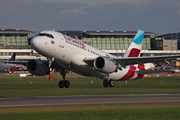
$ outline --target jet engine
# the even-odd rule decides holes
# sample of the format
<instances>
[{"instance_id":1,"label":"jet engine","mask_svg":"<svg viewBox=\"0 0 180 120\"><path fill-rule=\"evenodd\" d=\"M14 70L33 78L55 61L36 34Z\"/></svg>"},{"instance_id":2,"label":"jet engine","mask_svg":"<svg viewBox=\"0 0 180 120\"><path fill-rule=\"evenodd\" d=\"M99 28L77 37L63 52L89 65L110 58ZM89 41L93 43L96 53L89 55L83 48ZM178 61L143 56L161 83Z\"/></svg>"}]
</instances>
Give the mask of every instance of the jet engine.
<instances>
[{"instance_id":1,"label":"jet engine","mask_svg":"<svg viewBox=\"0 0 180 120\"><path fill-rule=\"evenodd\" d=\"M94 61L94 65L95 69L99 70L105 73L110 73L117 72L117 67L116 62L111 59L104 57L100 57L96 58L96 60Z\"/></svg>"},{"instance_id":2,"label":"jet engine","mask_svg":"<svg viewBox=\"0 0 180 120\"><path fill-rule=\"evenodd\" d=\"M33 59L33 60L28 61L27 66L26 66L29 72L34 75L38 76L42 76L47 75L49 74L48 67L48 66L47 62L44 62L37 59Z\"/></svg>"}]
</instances>

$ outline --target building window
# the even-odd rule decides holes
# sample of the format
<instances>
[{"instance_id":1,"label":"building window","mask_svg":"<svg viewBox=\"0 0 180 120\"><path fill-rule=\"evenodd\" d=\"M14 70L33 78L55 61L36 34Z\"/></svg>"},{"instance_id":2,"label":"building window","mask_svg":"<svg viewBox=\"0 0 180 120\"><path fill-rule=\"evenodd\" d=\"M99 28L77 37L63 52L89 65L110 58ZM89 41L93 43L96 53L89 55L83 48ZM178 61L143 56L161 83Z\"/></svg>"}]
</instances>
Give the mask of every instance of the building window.
<instances>
[{"instance_id":1,"label":"building window","mask_svg":"<svg viewBox=\"0 0 180 120\"><path fill-rule=\"evenodd\" d=\"M7 42L7 44L4 44L4 48L7 49L13 49L11 48L15 49L19 49L20 47L28 49L28 38L26 34L0 34L0 42Z\"/></svg>"}]
</instances>

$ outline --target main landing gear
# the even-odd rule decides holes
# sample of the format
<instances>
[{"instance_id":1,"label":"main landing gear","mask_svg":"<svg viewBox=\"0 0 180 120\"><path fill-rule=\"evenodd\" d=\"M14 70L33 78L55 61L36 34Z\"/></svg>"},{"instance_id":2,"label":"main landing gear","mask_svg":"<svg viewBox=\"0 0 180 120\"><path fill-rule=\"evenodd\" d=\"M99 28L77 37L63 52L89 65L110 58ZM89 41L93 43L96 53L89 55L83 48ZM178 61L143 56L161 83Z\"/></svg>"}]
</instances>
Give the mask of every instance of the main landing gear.
<instances>
[{"instance_id":1,"label":"main landing gear","mask_svg":"<svg viewBox=\"0 0 180 120\"><path fill-rule=\"evenodd\" d=\"M70 84L71 83L67 80L61 80L63 81L59 81L59 87L61 88L66 87L64 88L69 88Z\"/></svg>"},{"instance_id":2,"label":"main landing gear","mask_svg":"<svg viewBox=\"0 0 180 120\"><path fill-rule=\"evenodd\" d=\"M103 86L105 87L109 87L107 86L112 87L114 86L114 81L112 80L104 80L103 82Z\"/></svg>"},{"instance_id":3,"label":"main landing gear","mask_svg":"<svg viewBox=\"0 0 180 120\"><path fill-rule=\"evenodd\" d=\"M59 81L59 87L61 88L66 87L64 88L69 88L70 84L71 83L67 80L65 80L65 75L66 77L67 70L63 69L61 69L60 72L61 76L62 74L63 80L61 81Z\"/></svg>"}]
</instances>

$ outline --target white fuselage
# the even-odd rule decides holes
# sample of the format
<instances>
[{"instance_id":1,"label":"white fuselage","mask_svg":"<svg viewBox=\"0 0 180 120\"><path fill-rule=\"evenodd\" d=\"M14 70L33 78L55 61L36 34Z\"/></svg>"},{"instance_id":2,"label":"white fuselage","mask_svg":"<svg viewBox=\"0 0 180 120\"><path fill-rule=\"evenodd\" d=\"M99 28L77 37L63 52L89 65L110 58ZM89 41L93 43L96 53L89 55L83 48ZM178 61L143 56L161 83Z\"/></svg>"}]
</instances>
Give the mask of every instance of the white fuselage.
<instances>
[{"instance_id":1,"label":"white fuselage","mask_svg":"<svg viewBox=\"0 0 180 120\"><path fill-rule=\"evenodd\" d=\"M112 80L121 80L134 79L138 78L138 74L135 72L136 68L134 65L127 66L126 68L122 68L122 70L119 70L108 75L104 73L101 71L96 70L95 68L90 66L86 64L83 60L87 58L96 58L99 56L107 56L112 58L116 58L116 56L114 56L86 44L70 37L54 31L42 31L41 34L43 33L47 33L52 35L53 37L46 35L48 36L35 36L31 41L31 46L39 53L49 58L54 58L57 63L63 68L86 76L91 76L98 77L102 79L108 79L108 76Z\"/></svg>"}]
</instances>

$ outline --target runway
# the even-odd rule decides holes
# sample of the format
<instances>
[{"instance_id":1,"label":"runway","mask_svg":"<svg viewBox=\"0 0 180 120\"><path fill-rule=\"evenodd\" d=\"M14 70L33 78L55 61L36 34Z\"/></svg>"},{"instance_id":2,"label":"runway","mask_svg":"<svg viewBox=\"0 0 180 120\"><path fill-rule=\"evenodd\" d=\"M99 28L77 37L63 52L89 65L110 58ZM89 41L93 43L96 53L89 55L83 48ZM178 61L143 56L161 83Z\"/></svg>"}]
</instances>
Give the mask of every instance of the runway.
<instances>
[{"instance_id":1,"label":"runway","mask_svg":"<svg viewBox=\"0 0 180 120\"><path fill-rule=\"evenodd\" d=\"M18 107L37 106L57 106L76 105L92 105L111 104L132 104L151 103L180 103L180 94L130 94L128 95L95 95L71 96L56 96L38 97L26 97L8 98L0 98L0 107Z\"/></svg>"}]
</instances>

